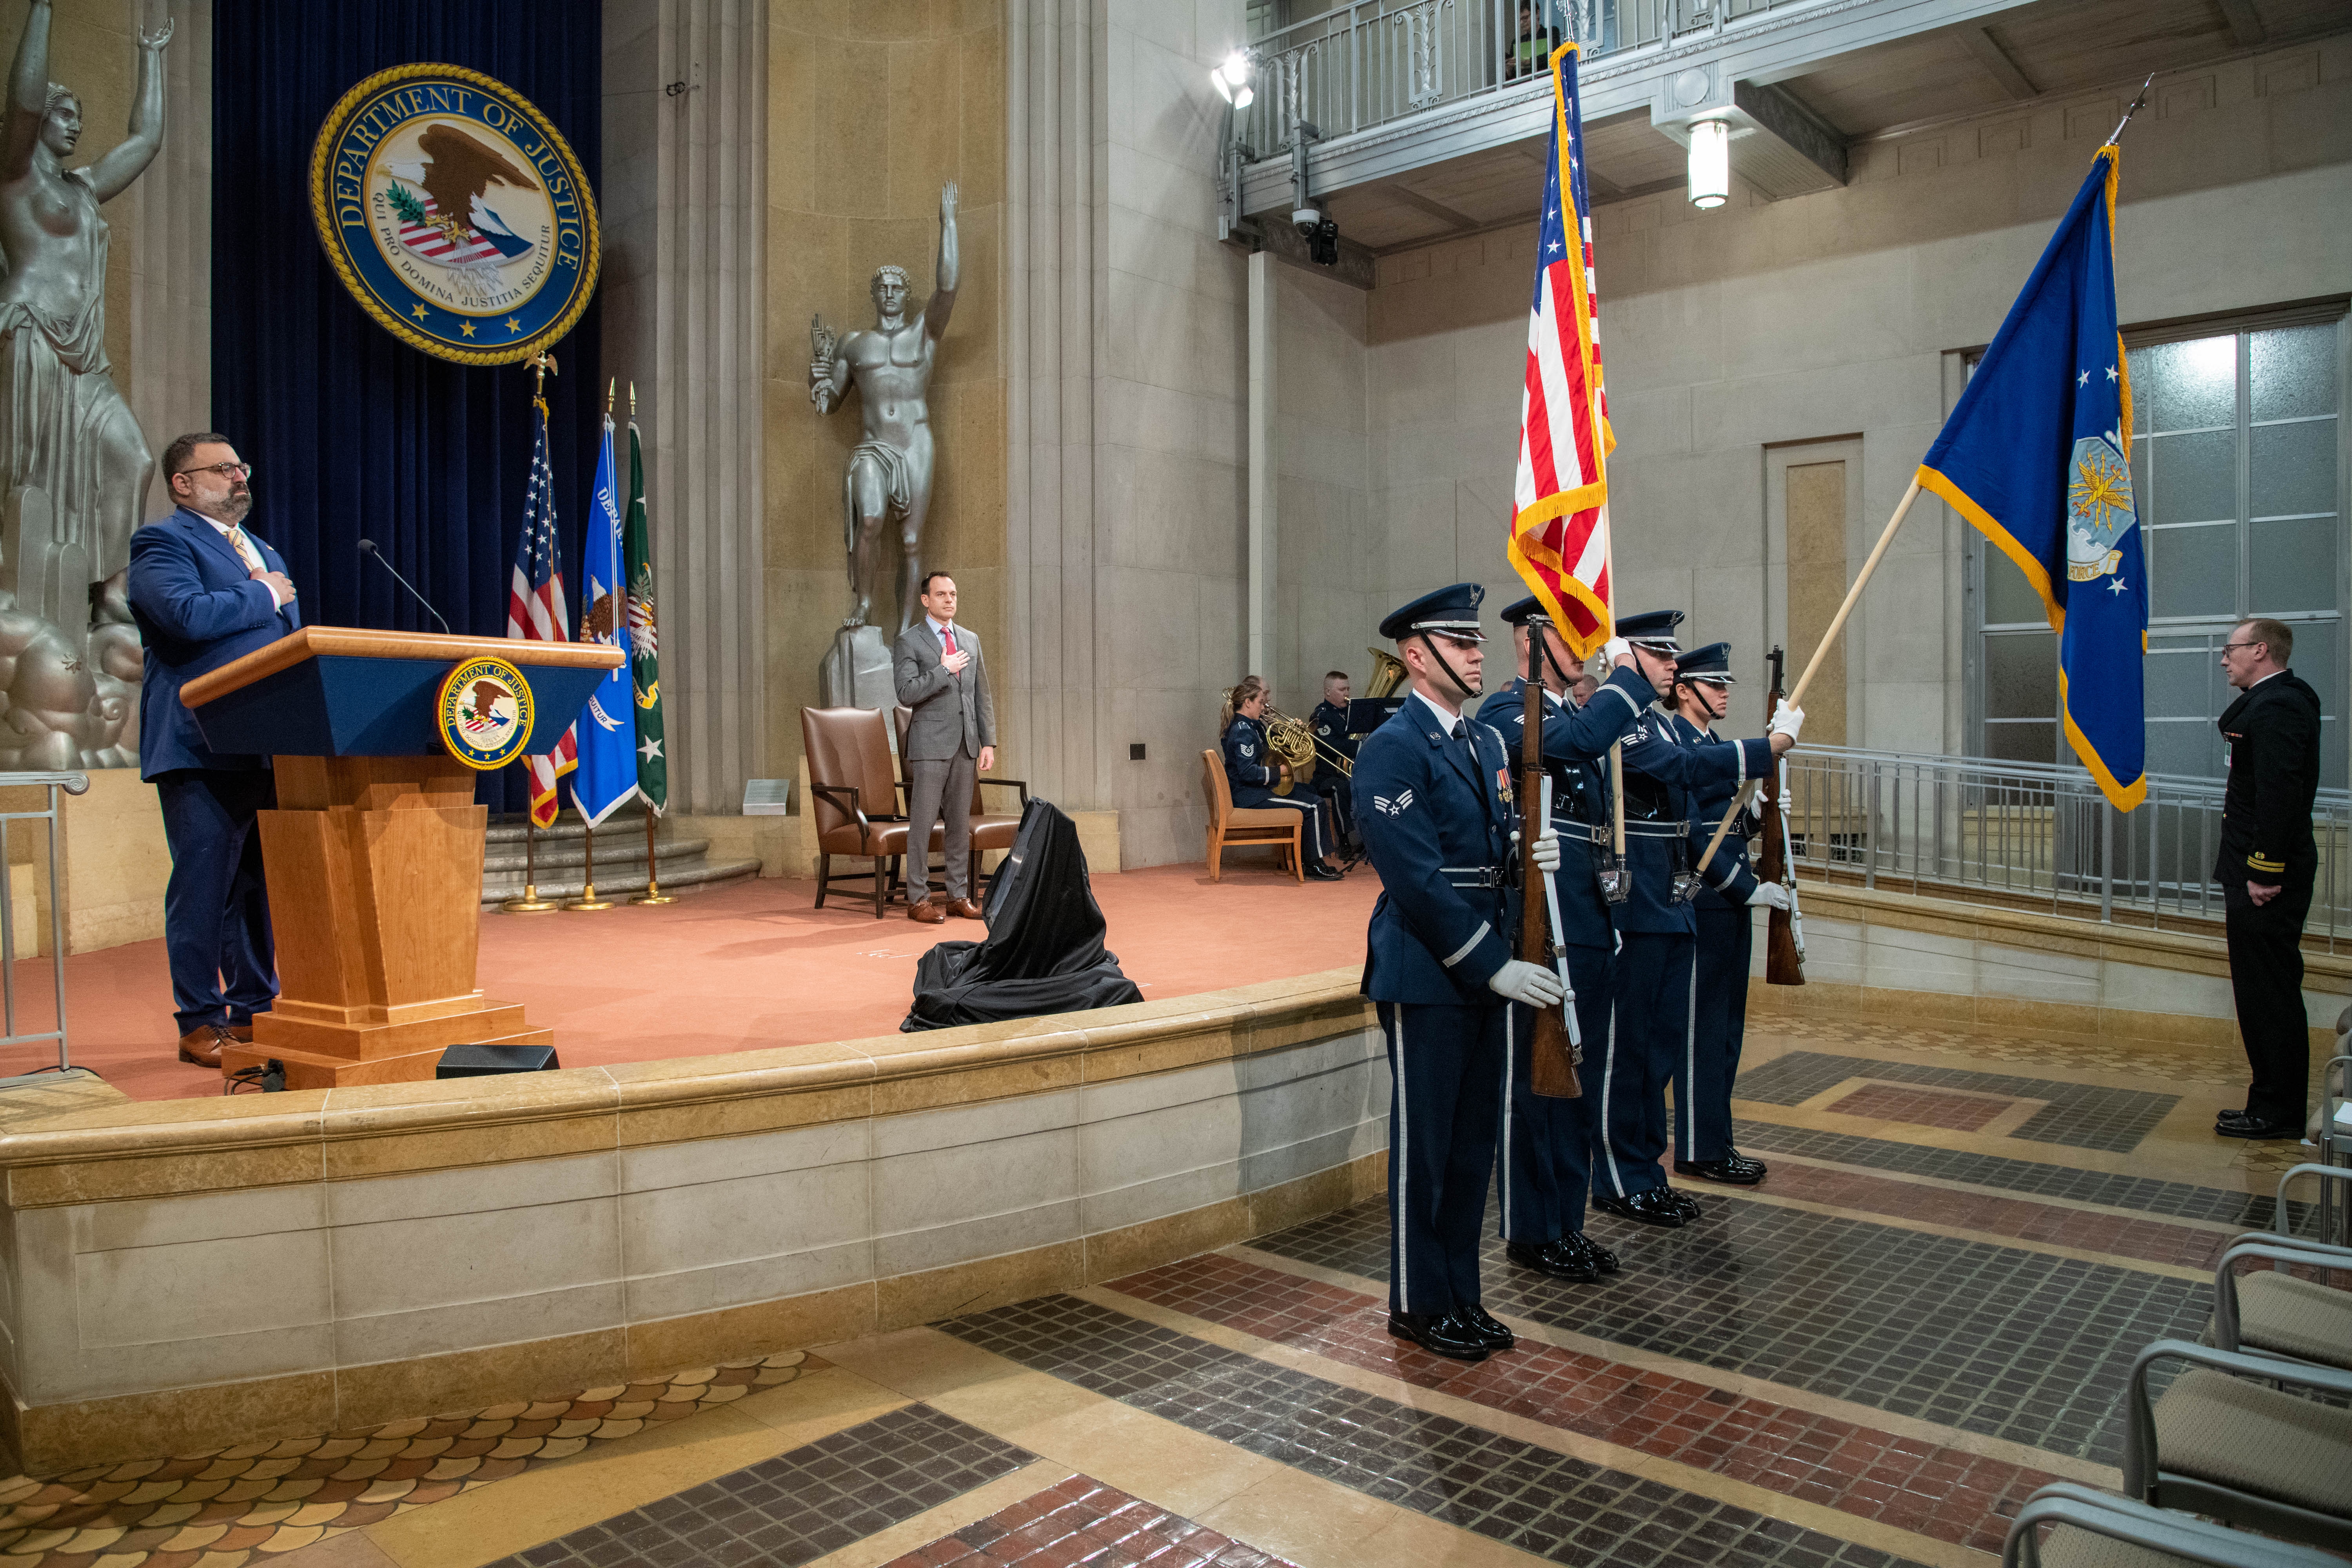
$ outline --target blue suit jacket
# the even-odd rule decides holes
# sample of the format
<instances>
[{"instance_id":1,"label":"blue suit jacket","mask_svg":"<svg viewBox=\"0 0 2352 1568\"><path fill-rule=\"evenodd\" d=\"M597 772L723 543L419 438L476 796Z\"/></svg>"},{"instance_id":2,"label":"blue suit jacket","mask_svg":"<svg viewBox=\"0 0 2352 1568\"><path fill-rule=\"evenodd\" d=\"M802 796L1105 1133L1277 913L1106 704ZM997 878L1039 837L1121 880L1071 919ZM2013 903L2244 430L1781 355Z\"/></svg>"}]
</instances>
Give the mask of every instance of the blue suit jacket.
<instances>
[{"instance_id":1,"label":"blue suit jacket","mask_svg":"<svg viewBox=\"0 0 2352 1568\"><path fill-rule=\"evenodd\" d=\"M1552 784L1552 821L1557 825L1606 828L1611 819L1605 759L1609 747L1641 720L1654 696L1650 684L1630 669L1619 669L1579 709L1549 698L1540 742ZM1560 912L1561 940L1568 944L1608 949L1614 945L1609 905L1601 894L1594 869L1595 847L1588 837L1562 836L1560 868L1553 874ZM1524 679L1488 698L1479 712L1482 720L1496 726L1517 771L1524 732Z\"/></svg>"},{"instance_id":2,"label":"blue suit jacket","mask_svg":"<svg viewBox=\"0 0 2352 1568\"><path fill-rule=\"evenodd\" d=\"M1705 874L1706 886L1696 897L1696 907L1740 910L1758 883L1749 863L1748 840L1759 823L1752 803L1736 820ZM1714 837L1715 826L1738 795L1741 784L1717 778L1691 789L1691 859L1694 867ZM1671 720L1684 746L1696 752L1706 753L1741 744L1699 727L1678 713ZM1777 759L1768 762L1768 767L1778 767Z\"/></svg>"},{"instance_id":3,"label":"blue suit jacket","mask_svg":"<svg viewBox=\"0 0 2352 1568\"><path fill-rule=\"evenodd\" d=\"M1616 925L1622 931L1644 933L1696 933L1693 906L1672 900L1671 885L1676 865L1694 866L1700 849L1675 850L1677 840L1632 833L1633 822L1667 823L1693 819L1698 815L1693 792L1717 786L1732 792L1746 779L1759 777L1773 760L1768 737L1696 746L1687 743L1682 721L1660 708L1653 708L1626 739L1622 754L1629 828L1626 857L1631 890L1627 900L1616 908ZM1705 874L1706 883L1718 887L1736 879L1719 855Z\"/></svg>"},{"instance_id":4,"label":"blue suit jacket","mask_svg":"<svg viewBox=\"0 0 2352 1568\"><path fill-rule=\"evenodd\" d=\"M131 541L127 595L144 645L141 729L141 777L149 781L166 771L187 768L247 770L268 766L267 757L214 752L178 693L183 683L286 636L300 625L297 600L278 610L268 586L250 577L245 562L208 520L184 508L136 531ZM247 534L270 571L285 573L284 561L269 544L248 531Z\"/></svg>"},{"instance_id":5,"label":"blue suit jacket","mask_svg":"<svg viewBox=\"0 0 2352 1568\"><path fill-rule=\"evenodd\" d=\"M1517 898L1507 880L1493 889L1457 888L1444 872L1507 867L1516 813L1505 793L1511 765L1498 733L1474 717L1467 727L1475 762L1464 742L1453 742L1428 704L1411 698L1361 744L1352 777L1360 829L1383 889L1370 918L1363 992L1376 1001L1439 1005L1503 1005L1486 983L1508 960Z\"/></svg>"}]
</instances>

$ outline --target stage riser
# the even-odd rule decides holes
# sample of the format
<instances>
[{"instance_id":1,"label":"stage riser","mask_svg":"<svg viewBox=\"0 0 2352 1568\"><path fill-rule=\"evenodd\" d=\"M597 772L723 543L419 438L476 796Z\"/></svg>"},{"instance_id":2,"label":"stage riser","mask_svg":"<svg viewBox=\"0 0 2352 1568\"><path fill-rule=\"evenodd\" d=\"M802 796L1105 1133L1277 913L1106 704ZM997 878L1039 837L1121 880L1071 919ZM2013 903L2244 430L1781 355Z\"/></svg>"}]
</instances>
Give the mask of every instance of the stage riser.
<instances>
[{"instance_id":1,"label":"stage riser","mask_svg":"<svg viewBox=\"0 0 2352 1568\"><path fill-rule=\"evenodd\" d=\"M53 1135L50 1163L15 1149L4 1215L18 1282L1 1348L19 1452L36 1471L401 1419L469 1401L522 1397L836 1339L1089 1283L1292 1224L1379 1189L1388 1081L1380 1039L1350 973L1036 1022L722 1058L437 1084L394 1084L210 1103L195 1125L122 1131L109 1159L73 1160L70 1131Z\"/></svg>"}]
</instances>

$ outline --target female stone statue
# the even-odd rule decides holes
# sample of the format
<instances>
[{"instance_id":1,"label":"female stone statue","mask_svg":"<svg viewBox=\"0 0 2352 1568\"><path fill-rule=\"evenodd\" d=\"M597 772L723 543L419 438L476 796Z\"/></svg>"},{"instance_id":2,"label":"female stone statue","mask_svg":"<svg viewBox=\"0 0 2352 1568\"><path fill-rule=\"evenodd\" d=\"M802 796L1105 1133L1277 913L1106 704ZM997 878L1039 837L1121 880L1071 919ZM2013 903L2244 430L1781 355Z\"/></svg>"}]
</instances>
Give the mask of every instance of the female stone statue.
<instances>
[{"instance_id":1,"label":"female stone statue","mask_svg":"<svg viewBox=\"0 0 2352 1568\"><path fill-rule=\"evenodd\" d=\"M5 135L0 135L0 241L7 271L0 286L0 584L13 590L16 608L50 623L79 645L91 621L90 588L127 564L129 537L139 525L152 460L136 420L111 379L103 340L108 228L99 206L128 188L155 157L165 130L162 57L173 26L142 35L137 94L126 140L86 168L64 169L82 132L80 101L47 76L52 0L33 0L9 78Z\"/></svg>"}]
</instances>

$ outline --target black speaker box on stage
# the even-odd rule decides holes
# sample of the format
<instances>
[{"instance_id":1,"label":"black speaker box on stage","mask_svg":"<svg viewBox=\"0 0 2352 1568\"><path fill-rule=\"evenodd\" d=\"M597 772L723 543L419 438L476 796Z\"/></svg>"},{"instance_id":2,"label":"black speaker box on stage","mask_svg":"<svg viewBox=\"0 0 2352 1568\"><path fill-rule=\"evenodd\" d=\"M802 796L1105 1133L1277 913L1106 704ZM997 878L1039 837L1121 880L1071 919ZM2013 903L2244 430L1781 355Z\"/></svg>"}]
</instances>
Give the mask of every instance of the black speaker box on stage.
<instances>
[{"instance_id":1,"label":"black speaker box on stage","mask_svg":"<svg viewBox=\"0 0 2352 1568\"><path fill-rule=\"evenodd\" d=\"M472 1078L542 1070L557 1070L561 1064L552 1046L508 1046L486 1044L459 1044L447 1047L439 1061L435 1077L441 1079Z\"/></svg>"}]
</instances>

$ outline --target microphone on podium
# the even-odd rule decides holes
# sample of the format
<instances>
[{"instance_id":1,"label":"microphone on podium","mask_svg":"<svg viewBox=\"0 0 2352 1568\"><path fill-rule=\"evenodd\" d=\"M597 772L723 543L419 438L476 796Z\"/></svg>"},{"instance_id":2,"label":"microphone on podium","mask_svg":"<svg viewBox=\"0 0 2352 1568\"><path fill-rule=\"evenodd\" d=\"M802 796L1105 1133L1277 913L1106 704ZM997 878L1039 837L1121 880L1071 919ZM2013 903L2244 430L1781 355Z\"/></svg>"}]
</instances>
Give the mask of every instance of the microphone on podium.
<instances>
[{"instance_id":1,"label":"microphone on podium","mask_svg":"<svg viewBox=\"0 0 2352 1568\"><path fill-rule=\"evenodd\" d=\"M423 595L383 557L374 541L364 537L357 540L357 546L362 553L373 559L399 583L440 625L445 633L452 632L448 623Z\"/></svg>"}]
</instances>

